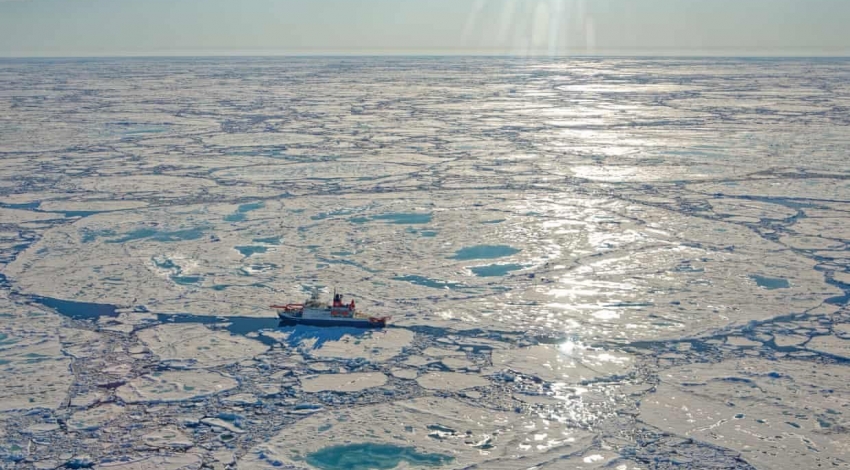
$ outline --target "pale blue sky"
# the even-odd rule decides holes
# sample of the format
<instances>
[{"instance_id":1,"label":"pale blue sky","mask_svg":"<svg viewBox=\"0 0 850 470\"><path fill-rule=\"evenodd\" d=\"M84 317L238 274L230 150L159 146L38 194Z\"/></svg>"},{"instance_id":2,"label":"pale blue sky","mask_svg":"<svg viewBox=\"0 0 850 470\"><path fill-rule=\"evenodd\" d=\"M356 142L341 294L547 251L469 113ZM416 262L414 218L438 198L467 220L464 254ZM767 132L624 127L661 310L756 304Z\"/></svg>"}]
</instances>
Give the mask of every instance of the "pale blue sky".
<instances>
[{"instance_id":1,"label":"pale blue sky","mask_svg":"<svg viewBox=\"0 0 850 470\"><path fill-rule=\"evenodd\" d=\"M850 0L0 0L0 56L177 55L260 54L469 54L557 55L580 54L606 55L850 55Z\"/></svg>"}]
</instances>

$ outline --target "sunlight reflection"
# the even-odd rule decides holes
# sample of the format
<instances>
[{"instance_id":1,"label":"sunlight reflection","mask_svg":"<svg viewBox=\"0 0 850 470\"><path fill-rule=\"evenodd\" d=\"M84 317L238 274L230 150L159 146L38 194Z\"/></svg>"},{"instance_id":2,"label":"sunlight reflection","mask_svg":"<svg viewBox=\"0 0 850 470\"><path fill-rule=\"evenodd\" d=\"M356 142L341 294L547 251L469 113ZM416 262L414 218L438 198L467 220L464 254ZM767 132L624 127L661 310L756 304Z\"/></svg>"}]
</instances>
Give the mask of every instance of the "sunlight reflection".
<instances>
[{"instance_id":1,"label":"sunlight reflection","mask_svg":"<svg viewBox=\"0 0 850 470\"><path fill-rule=\"evenodd\" d=\"M483 0L475 0L471 5L461 32L461 43L466 47L488 51L496 51L520 56L543 55L557 57L572 52L583 51L591 54L596 49L596 32L595 23L584 0L531 0L527 1L505 0L498 2L487 2Z\"/></svg>"}]
</instances>

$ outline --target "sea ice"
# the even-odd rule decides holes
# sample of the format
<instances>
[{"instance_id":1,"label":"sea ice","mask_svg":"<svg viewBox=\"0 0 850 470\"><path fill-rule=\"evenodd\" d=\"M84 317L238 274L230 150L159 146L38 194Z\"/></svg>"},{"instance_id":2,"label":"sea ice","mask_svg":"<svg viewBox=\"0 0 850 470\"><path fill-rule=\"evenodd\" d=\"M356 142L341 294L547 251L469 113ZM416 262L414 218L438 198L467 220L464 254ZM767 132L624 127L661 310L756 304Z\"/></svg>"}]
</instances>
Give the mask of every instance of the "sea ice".
<instances>
[{"instance_id":1,"label":"sea ice","mask_svg":"<svg viewBox=\"0 0 850 470\"><path fill-rule=\"evenodd\" d=\"M328 391L339 392L354 392L384 385L387 381L387 376L381 373L349 373L347 374L325 374L311 377L307 377L301 380L301 387L305 392L312 393Z\"/></svg>"},{"instance_id":2,"label":"sea ice","mask_svg":"<svg viewBox=\"0 0 850 470\"><path fill-rule=\"evenodd\" d=\"M490 383L487 380L477 375L452 372L429 372L422 375L416 379L417 383L424 388L434 390L457 391L464 390L470 388L486 386Z\"/></svg>"},{"instance_id":3,"label":"sea ice","mask_svg":"<svg viewBox=\"0 0 850 470\"><path fill-rule=\"evenodd\" d=\"M351 359L360 358L377 363L384 362L398 355L404 347L408 347L414 337L414 333L405 329L388 329L381 331L372 331L356 337L345 335L338 340L324 342L318 347L309 351L311 355L320 358L344 358Z\"/></svg>"},{"instance_id":4,"label":"sea ice","mask_svg":"<svg viewBox=\"0 0 850 470\"><path fill-rule=\"evenodd\" d=\"M199 455L192 453L162 453L144 456L134 456L124 459L112 459L108 462L101 463L95 467L98 470L201 470L203 462Z\"/></svg>"},{"instance_id":5,"label":"sea ice","mask_svg":"<svg viewBox=\"0 0 850 470\"><path fill-rule=\"evenodd\" d=\"M73 379L70 367L71 361L63 352L63 347L59 335L59 318L54 314L47 314L26 306L17 305L0 295L0 412L12 410L26 410L36 408L58 408L66 398Z\"/></svg>"},{"instance_id":6,"label":"sea ice","mask_svg":"<svg viewBox=\"0 0 850 470\"><path fill-rule=\"evenodd\" d=\"M188 400L211 396L237 387L238 382L232 378L216 372L200 371L165 371L137 377L119 388L116 393L125 403L162 402L171 402Z\"/></svg>"},{"instance_id":7,"label":"sea ice","mask_svg":"<svg viewBox=\"0 0 850 470\"><path fill-rule=\"evenodd\" d=\"M624 374L633 364L633 359L625 353L596 350L571 342L558 345L541 345L511 350L495 350L492 354L493 368L499 370L505 369L540 378L548 382L578 384L582 382Z\"/></svg>"},{"instance_id":8,"label":"sea ice","mask_svg":"<svg viewBox=\"0 0 850 470\"><path fill-rule=\"evenodd\" d=\"M238 456L240 468L332 466L345 451L401 467L430 462L451 468L637 468L710 465L721 468L801 468L847 464L846 431L847 294L850 281L847 105L850 94L848 60L627 59L524 60L489 58L265 58L190 60L5 61L0 73L0 319L0 466L92 466L129 469L227 467ZM270 304L303 301L315 285L328 295L335 285L369 314L394 316L394 327L373 332L280 326Z\"/></svg>"},{"instance_id":9,"label":"sea ice","mask_svg":"<svg viewBox=\"0 0 850 470\"><path fill-rule=\"evenodd\" d=\"M643 398L640 405L640 420L663 430L739 451L745 460L760 469L815 468L821 465L842 465L850 459L850 444L832 431L847 424L846 408L850 407L850 391L844 378L844 366L796 362L780 362L757 359L742 359L716 364L697 364L668 369L661 377L661 383L655 392Z\"/></svg>"},{"instance_id":10,"label":"sea ice","mask_svg":"<svg viewBox=\"0 0 850 470\"><path fill-rule=\"evenodd\" d=\"M806 348L815 351L828 354L845 360L850 360L850 338L841 338L837 336L829 335L825 335L823 336L818 336L812 339L806 344Z\"/></svg>"},{"instance_id":11,"label":"sea ice","mask_svg":"<svg viewBox=\"0 0 850 470\"><path fill-rule=\"evenodd\" d=\"M155 327L142 330L136 334L139 338L163 362L190 368L203 368L219 366L232 363L259 355L269 348L262 343L240 336L233 335L225 331L211 330L203 325L193 324L163 324Z\"/></svg>"},{"instance_id":12,"label":"sea ice","mask_svg":"<svg viewBox=\"0 0 850 470\"><path fill-rule=\"evenodd\" d=\"M99 429L106 424L119 418L123 415L125 411L123 407L113 404L104 404L72 414L68 421L68 428L72 430L83 431L91 431Z\"/></svg>"},{"instance_id":13,"label":"sea ice","mask_svg":"<svg viewBox=\"0 0 850 470\"><path fill-rule=\"evenodd\" d=\"M143 436L143 441L145 445L152 448L179 449L188 449L195 444L185 434L178 429L173 427L165 427L151 432Z\"/></svg>"},{"instance_id":14,"label":"sea ice","mask_svg":"<svg viewBox=\"0 0 850 470\"><path fill-rule=\"evenodd\" d=\"M510 412L470 406L452 399L430 397L412 400L316 414L283 431L269 441L254 448L238 463L249 468L272 468L275 461L297 465L304 456L334 442L382 443L403 446L413 446L420 452L453 456L453 461L437 468L464 468L473 465L489 468L499 465L517 465L520 458L523 466L548 461L577 451L590 444L590 434L580 430L570 429L556 422Z\"/></svg>"}]
</instances>

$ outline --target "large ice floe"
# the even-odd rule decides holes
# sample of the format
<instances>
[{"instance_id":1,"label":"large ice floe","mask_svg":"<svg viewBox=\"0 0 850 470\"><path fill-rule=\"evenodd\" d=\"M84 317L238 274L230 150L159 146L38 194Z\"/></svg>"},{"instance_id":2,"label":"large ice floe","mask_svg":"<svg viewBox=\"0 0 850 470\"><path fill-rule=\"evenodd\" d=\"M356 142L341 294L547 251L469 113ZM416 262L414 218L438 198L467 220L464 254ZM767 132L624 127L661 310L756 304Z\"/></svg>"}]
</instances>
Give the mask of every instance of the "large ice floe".
<instances>
[{"instance_id":1,"label":"large ice floe","mask_svg":"<svg viewBox=\"0 0 850 470\"><path fill-rule=\"evenodd\" d=\"M423 398L414 400L313 415L279 434L266 443L252 449L239 463L242 468L273 468L288 464L297 466L310 465L317 468L368 468L369 459L385 459L399 465L405 462L412 467L419 465L442 468L465 468L475 464L493 468L526 468L565 456L588 445L592 435L586 431L571 429L559 423L510 412L501 412L467 404L453 399ZM343 455L355 445L364 463L349 463L350 467L338 463Z\"/></svg>"},{"instance_id":2,"label":"large ice floe","mask_svg":"<svg viewBox=\"0 0 850 470\"><path fill-rule=\"evenodd\" d=\"M232 378L219 373L202 371L192 372L177 372L169 371L141 376L120 387L115 394L126 403L138 403L149 402L154 403L180 401L188 399L211 396L234 388L239 384Z\"/></svg>"},{"instance_id":3,"label":"large ice floe","mask_svg":"<svg viewBox=\"0 0 850 470\"><path fill-rule=\"evenodd\" d=\"M139 331L137 336L162 362L173 367L212 367L237 362L243 359L249 359L263 352L268 348L258 341L231 334L226 331L213 331L203 325L191 324L166 324Z\"/></svg>"},{"instance_id":4,"label":"large ice floe","mask_svg":"<svg viewBox=\"0 0 850 470\"><path fill-rule=\"evenodd\" d=\"M549 382L578 384L596 379L625 374L634 361L626 354L609 352L604 350L592 351L581 345L569 341L556 345L541 345L518 349L504 349L494 350L492 356L493 368L512 371L535 377Z\"/></svg>"},{"instance_id":5,"label":"large ice floe","mask_svg":"<svg viewBox=\"0 0 850 470\"><path fill-rule=\"evenodd\" d=\"M655 393L643 399L640 405L640 420L671 432L739 451L744 459L757 468L771 469L841 467L850 459L850 443L846 438L847 419L843 412L850 404L850 389L847 384L845 366L791 362L783 363L754 359L742 359L716 364L680 366L666 371Z\"/></svg>"},{"instance_id":6,"label":"large ice floe","mask_svg":"<svg viewBox=\"0 0 850 470\"><path fill-rule=\"evenodd\" d=\"M63 353L59 332L60 318L56 315L25 305L16 305L0 294L0 313L2 320L0 324L0 411L27 410L38 408L56 409L60 407L66 399L73 377L70 367L72 361Z\"/></svg>"},{"instance_id":7,"label":"large ice floe","mask_svg":"<svg viewBox=\"0 0 850 470\"><path fill-rule=\"evenodd\" d=\"M378 373L353 373L351 374L327 374L316 376L303 378L301 381L301 387L306 392L334 391L339 392L355 392L364 390L368 388L383 386L387 382L387 378L384 374Z\"/></svg>"},{"instance_id":8,"label":"large ice floe","mask_svg":"<svg viewBox=\"0 0 850 470\"><path fill-rule=\"evenodd\" d=\"M810 469L848 467L850 339L850 179L847 105L850 100L850 60L537 58L259 58L3 61L0 68L0 468L196 469L259 468L354 470L407 468L482 469ZM328 299L336 289L363 312L394 317L390 327L374 331L282 325L269 305L304 301L315 287Z\"/></svg>"}]
</instances>

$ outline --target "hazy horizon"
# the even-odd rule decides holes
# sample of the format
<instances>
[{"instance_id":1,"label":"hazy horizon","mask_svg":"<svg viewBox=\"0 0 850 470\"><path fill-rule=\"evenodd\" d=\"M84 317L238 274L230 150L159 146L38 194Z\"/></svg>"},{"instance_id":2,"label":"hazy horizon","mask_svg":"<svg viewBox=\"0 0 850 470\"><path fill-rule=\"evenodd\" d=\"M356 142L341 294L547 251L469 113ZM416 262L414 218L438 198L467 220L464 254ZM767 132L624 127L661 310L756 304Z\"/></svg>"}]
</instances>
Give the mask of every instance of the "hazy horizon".
<instances>
[{"instance_id":1,"label":"hazy horizon","mask_svg":"<svg viewBox=\"0 0 850 470\"><path fill-rule=\"evenodd\" d=\"M640 51L636 52L618 51L591 54L569 53L554 55L535 53L523 55L497 52L479 51L422 51L414 50L392 51L230 51L161 51L105 54L39 55L0 55L0 60L53 59L152 59L161 58L165 59L242 58L417 58L425 57L442 58L486 57L516 59L532 58L543 59L593 58L608 59L652 59L656 58L671 59L697 59L706 58L729 59L850 59L850 53L833 53L821 51L806 53L785 51L779 52L761 52L699 51L695 52L681 51L668 52L662 51Z\"/></svg>"},{"instance_id":2,"label":"hazy horizon","mask_svg":"<svg viewBox=\"0 0 850 470\"><path fill-rule=\"evenodd\" d=\"M345 1L341 0L247 0L239 3L228 0L139 1L135 0L0 0L0 57L44 57L348 55L445 55L544 56L806 57L845 57L850 55L850 35L845 34L843 20L850 16L850 3L837 0L719 0L708 2L665 0L628 1L624 0L436 0L429 2L378 0Z\"/></svg>"}]
</instances>

